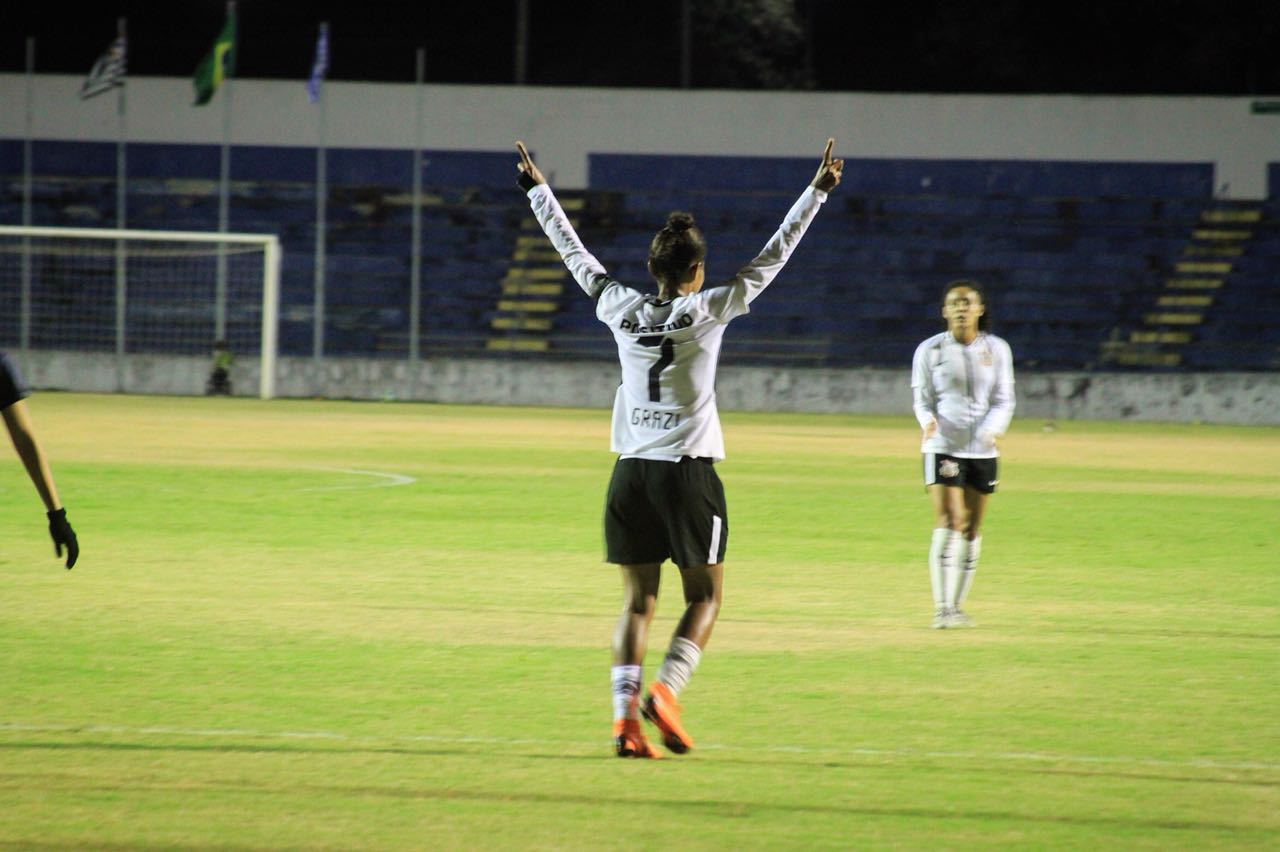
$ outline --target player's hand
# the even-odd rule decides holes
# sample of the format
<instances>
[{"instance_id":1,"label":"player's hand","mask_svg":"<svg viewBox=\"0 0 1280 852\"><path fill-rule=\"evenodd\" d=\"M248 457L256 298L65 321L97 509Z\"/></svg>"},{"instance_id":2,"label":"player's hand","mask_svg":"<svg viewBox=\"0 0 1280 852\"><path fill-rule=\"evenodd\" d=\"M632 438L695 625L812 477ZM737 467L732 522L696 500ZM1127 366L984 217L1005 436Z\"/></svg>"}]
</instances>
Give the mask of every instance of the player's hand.
<instances>
[{"instance_id":1,"label":"player's hand","mask_svg":"<svg viewBox=\"0 0 1280 852\"><path fill-rule=\"evenodd\" d=\"M520 156L520 163L516 165L520 173L518 180L518 185L527 192L535 186L547 184L545 178L533 162L523 142L516 140L516 146Z\"/></svg>"},{"instance_id":2,"label":"player's hand","mask_svg":"<svg viewBox=\"0 0 1280 852\"><path fill-rule=\"evenodd\" d=\"M61 559L64 545L66 549L66 559L65 568L72 569L77 560L79 551L77 538L75 533L67 520L65 508L61 508L47 513L50 534L55 546L55 555Z\"/></svg>"},{"instance_id":3,"label":"player's hand","mask_svg":"<svg viewBox=\"0 0 1280 852\"><path fill-rule=\"evenodd\" d=\"M986 430L980 431L980 437L987 445L991 449L998 450L1003 435Z\"/></svg>"},{"instance_id":4,"label":"player's hand","mask_svg":"<svg viewBox=\"0 0 1280 852\"><path fill-rule=\"evenodd\" d=\"M834 143L834 138L828 138L821 164L811 184L814 188L827 192L832 191L840 182L844 165L844 159L833 159L832 154Z\"/></svg>"},{"instance_id":5,"label":"player's hand","mask_svg":"<svg viewBox=\"0 0 1280 852\"><path fill-rule=\"evenodd\" d=\"M932 437L937 433L937 420L932 420L926 425L922 427L922 436L925 441Z\"/></svg>"}]
</instances>

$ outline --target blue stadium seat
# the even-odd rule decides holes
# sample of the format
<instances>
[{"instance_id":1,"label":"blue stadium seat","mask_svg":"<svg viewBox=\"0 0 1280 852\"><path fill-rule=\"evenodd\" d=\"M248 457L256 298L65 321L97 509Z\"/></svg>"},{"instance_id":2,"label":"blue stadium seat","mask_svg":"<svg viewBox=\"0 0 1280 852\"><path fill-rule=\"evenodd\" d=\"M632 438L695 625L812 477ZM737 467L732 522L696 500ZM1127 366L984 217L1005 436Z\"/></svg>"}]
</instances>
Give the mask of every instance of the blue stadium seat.
<instances>
[{"instance_id":1,"label":"blue stadium seat","mask_svg":"<svg viewBox=\"0 0 1280 852\"><path fill-rule=\"evenodd\" d=\"M938 305L946 281L970 276L987 285L998 331L1010 339L1021 364L1071 369L1091 366L1101 341L1151 308L1212 199L1213 167L1206 163L1112 163L896 159L850 159L843 187L831 198L782 276L735 327L724 356L737 362L904 366L919 340L941 327ZM653 288L644 262L650 237L674 208L692 211L709 237L708 281L724 280L758 252L813 171L809 159L590 155L591 191L561 194L584 200L579 232L613 276L641 289ZM518 236L535 234L525 201L510 189L510 157L506 152L423 151L425 189L421 211L422 325L434 346L483 348ZM326 266L329 351L385 357L406 351L412 212L409 200L413 153L404 150L330 149ZM284 248L282 302L291 309L281 324L282 351L309 354L315 242L314 150L236 146L229 213L232 230L277 232ZM1275 369L1280 209L1280 196L1266 203L1264 224L1233 264L1187 351L1186 363L1233 369ZM130 147L129 224L134 227L212 231L219 220L217 145L141 144ZM37 224L106 224L115 221L114 146L107 143L41 143L32 214ZM550 335L552 351L612 359L612 336L594 318L592 304L569 283ZM12 173L0 198L0 220L17 221L23 214ZM97 346L93 322L86 319L85 346ZM1280 164L1271 164L1272 186L1280 186ZM0 288L0 306L16 297ZM0 340L12 324L0 320Z\"/></svg>"}]
</instances>

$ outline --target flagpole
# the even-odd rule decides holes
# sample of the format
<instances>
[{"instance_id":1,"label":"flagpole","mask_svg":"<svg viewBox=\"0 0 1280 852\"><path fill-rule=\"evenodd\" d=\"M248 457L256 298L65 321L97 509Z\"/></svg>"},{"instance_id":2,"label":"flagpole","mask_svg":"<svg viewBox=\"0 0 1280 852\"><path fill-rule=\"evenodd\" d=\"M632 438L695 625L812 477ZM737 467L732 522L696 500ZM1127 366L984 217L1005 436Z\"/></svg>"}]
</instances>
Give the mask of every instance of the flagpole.
<instances>
[{"instance_id":1,"label":"flagpole","mask_svg":"<svg viewBox=\"0 0 1280 852\"><path fill-rule=\"evenodd\" d=\"M126 318L127 314L126 263L126 249L124 240L117 240L115 276L116 296L116 327L117 389L120 393L125 390L124 371ZM126 127L126 84L117 87L117 105L118 133L116 149L117 192L116 205L116 227L122 230L126 228L126 155L125 151ZM118 18L118 37L127 45L126 18Z\"/></svg>"},{"instance_id":2,"label":"flagpole","mask_svg":"<svg viewBox=\"0 0 1280 852\"><path fill-rule=\"evenodd\" d=\"M316 156L316 217L314 263L313 356L317 364L322 360L325 342L326 268L326 219L327 197L327 161L325 143L325 106L323 98L319 104L318 133L319 141Z\"/></svg>"},{"instance_id":3,"label":"flagpole","mask_svg":"<svg viewBox=\"0 0 1280 852\"><path fill-rule=\"evenodd\" d=\"M318 369L323 357L325 338L326 274L327 168L326 133L327 125L327 98L320 96L318 100L316 169L316 216L314 266L313 354ZM321 33L320 38L327 40L328 22L320 24ZM320 375L317 369L317 382Z\"/></svg>"},{"instance_id":4,"label":"flagpole","mask_svg":"<svg viewBox=\"0 0 1280 852\"><path fill-rule=\"evenodd\" d=\"M413 185L411 256L409 361L417 361L420 356L421 268L422 172L422 130L423 96L425 73L425 48L419 47L416 52L416 85L415 140L412 175Z\"/></svg>"},{"instance_id":5,"label":"flagpole","mask_svg":"<svg viewBox=\"0 0 1280 852\"><path fill-rule=\"evenodd\" d=\"M26 42L26 83L23 151L23 195L22 214L24 226L31 226L33 222L32 200L33 184L32 142L34 119L34 96L33 91L35 52L35 37L27 37ZM22 243L22 260L20 306L20 349L27 350L30 346L32 267L30 237L24 237Z\"/></svg>"},{"instance_id":6,"label":"flagpole","mask_svg":"<svg viewBox=\"0 0 1280 852\"><path fill-rule=\"evenodd\" d=\"M225 86L223 106L223 131L220 158L219 215L219 233L227 233L229 228L230 141L232 117L232 98L234 70L234 57L232 63L225 63ZM217 269L215 303L215 340L226 339L227 260L225 244L219 244L217 259ZM227 7L228 18L233 18L235 9L235 0L229 0ZM233 34L232 51L238 50L238 34Z\"/></svg>"},{"instance_id":7,"label":"flagpole","mask_svg":"<svg viewBox=\"0 0 1280 852\"><path fill-rule=\"evenodd\" d=\"M117 108L118 124L118 134L116 150L117 184L116 221L118 228L122 229L126 227L126 157L125 149L126 143L126 85L117 86L118 94ZM127 43L127 18L118 18L118 37Z\"/></svg>"}]
</instances>

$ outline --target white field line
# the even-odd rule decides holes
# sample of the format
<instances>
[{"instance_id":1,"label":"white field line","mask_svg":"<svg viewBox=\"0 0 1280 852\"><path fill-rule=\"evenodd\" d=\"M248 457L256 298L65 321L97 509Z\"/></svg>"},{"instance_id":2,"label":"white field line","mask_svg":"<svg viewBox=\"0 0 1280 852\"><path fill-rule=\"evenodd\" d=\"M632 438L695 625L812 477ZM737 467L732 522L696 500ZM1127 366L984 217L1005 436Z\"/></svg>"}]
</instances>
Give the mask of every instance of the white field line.
<instances>
[{"instance_id":1,"label":"white field line","mask_svg":"<svg viewBox=\"0 0 1280 852\"><path fill-rule=\"evenodd\" d=\"M829 749L782 745L744 748L728 745L706 744L698 750L757 753L764 752L805 755L878 757L962 761L968 763L975 761L1044 763L1062 763L1208 769L1278 771L1280 763L1263 761L1222 761L1211 759L1176 760L1138 757L1056 754L1024 752L921 751L909 749L850 748L844 749ZM543 739L470 736L417 735L392 737L359 737L331 731L265 731L249 729L210 729L148 726L138 727L107 725L38 725L18 723L0 723L0 733L104 734L135 737L168 736L195 738L243 738L273 740L314 740L366 745L384 745L402 743L427 743L461 745L545 745L548 741ZM599 744L578 741L558 744L591 748Z\"/></svg>"},{"instance_id":2,"label":"white field line","mask_svg":"<svg viewBox=\"0 0 1280 852\"><path fill-rule=\"evenodd\" d=\"M400 474L356 469L345 469L321 467L309 467L305 469L324 472L372 477L379 478L371 482L367 481L356 484L328 486L320 486L297 489L301 492L336 491L341 490L352 490L398 486L411 484L417 481L414 477Z\"/></svg>"}]
</instances>

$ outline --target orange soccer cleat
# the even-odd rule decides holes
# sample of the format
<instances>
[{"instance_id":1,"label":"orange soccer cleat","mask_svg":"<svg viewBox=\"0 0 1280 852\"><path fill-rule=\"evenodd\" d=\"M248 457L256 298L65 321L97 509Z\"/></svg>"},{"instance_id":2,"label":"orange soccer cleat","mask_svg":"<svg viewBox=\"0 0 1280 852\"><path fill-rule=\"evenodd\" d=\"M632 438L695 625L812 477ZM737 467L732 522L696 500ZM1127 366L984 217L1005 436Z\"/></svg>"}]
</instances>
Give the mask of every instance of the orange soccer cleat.
<instances>
[{"instance_id":1,"label":"orange soccer cleat","mask_svg":"<svg viewBox=\"0 0 1280 852\"><path fill-rule=\"evenodd\" d=\"M648 742L643 733L638 719L620 719L614 721L613 730L616 754L621 758L661 759L662 754Z\"/></svg>"},{"instance_id":2,"label":"orange soccer cleat","mask_svg":"<svg viewBox=\"0 0 1280 852\"><path fill-rule=\"evenodd\" d=\"M666 748L676 754L684 754L693 748L693 742L680 723L680 707L670 689L662 682L655 682L651 686L641 708L642 715L660 730Z\"/></svg>"}]
</instances>

